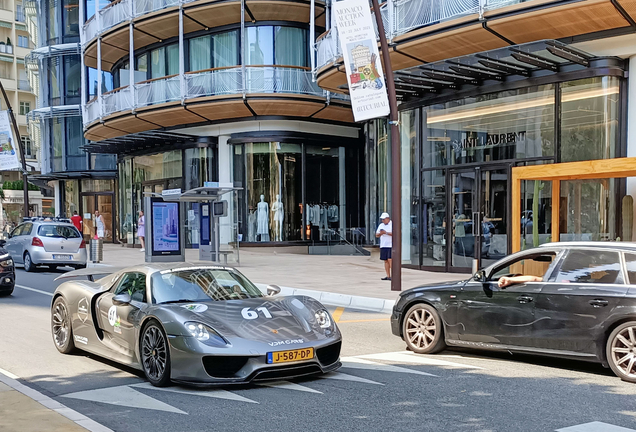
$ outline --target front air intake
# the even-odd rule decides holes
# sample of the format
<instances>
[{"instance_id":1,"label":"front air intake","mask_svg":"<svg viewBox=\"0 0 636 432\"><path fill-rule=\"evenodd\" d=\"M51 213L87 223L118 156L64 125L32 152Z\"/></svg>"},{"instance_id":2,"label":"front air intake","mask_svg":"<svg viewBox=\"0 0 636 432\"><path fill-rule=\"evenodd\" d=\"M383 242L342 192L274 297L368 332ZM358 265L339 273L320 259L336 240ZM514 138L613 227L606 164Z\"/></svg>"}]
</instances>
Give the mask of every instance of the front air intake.
<instances>
[{"instance_id":1,"label":"front air intake","mask_svg":"<svg viewBox=\"0 0 636 432\"><path fill-rule=\"evenodd\" d=\"M203 365L207 374L212 377L223 378L230 378L235 376L237 372L245 366L250 357L238 356L205 356L203 359Z\"/></svg>"},{"instance_id":2,"label":"front air intake","mask_svg":"<svg viewBox=\"0 0 636 432\"><path fill-rule=\"evenodd\" d=\"M318 359L323 366L327 366L337 362L340 356L341 346L341 341L336 343L320 348L316 351Z\"/></svg>"}]
</instances>

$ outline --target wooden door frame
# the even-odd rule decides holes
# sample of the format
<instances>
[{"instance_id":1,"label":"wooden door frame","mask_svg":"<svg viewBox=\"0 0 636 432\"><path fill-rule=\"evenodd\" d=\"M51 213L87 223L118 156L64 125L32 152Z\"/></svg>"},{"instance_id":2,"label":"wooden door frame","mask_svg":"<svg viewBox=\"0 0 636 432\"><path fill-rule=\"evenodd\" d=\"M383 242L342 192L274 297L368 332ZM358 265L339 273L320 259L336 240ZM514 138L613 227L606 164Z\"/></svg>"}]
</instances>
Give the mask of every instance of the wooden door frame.
<instances>
[{"instance_id":1,"label":"wooden door frame","mask_svg":"<svg viewBox=\"0 0 636 432\"><path fill-rule=\"evenodd\" d=\"M521 224L521 181L528 180L551 182L552 186L551 199L552 210L551 227L551 237L553 242L559 242L560 186L561 180L584 180L595 179L636 177L636 157L620 158L574 162L514 167L512 169L512 243L511 252L518 252L521 248L521 232L519 228Z\"/></svg>"}]
</instances>

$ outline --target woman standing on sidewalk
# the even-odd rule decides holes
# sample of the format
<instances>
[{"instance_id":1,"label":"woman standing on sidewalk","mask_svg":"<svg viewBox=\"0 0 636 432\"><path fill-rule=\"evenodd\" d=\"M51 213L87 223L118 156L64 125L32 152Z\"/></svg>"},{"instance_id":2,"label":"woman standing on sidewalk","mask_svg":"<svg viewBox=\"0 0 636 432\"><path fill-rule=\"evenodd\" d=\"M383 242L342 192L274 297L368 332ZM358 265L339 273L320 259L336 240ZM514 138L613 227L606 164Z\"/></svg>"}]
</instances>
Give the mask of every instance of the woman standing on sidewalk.
<instances>
[{"instance_id":1,"label":"woman standing on sidewalk","mask_svg":"<svg viewBox=\"0 0 636 432\"><path fill-rule=\"evenodd\" d=\"M139 210L138 228L137 233L139 239L141 244L141 252L145 251L145 219L143 210Z\"/></svg>"}]
</instances>

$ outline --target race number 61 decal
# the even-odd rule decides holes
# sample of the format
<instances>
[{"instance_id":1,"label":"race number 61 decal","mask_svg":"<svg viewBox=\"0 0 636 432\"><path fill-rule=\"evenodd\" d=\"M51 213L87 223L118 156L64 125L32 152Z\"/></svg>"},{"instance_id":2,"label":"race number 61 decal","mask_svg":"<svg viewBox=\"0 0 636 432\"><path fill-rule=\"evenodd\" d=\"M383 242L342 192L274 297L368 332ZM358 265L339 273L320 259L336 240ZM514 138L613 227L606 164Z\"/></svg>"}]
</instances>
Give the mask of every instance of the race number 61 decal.
<instances>
[{"instance_id":1,"label":"race number 61 decal","mask_svg":"<svg viewBox=\"0 0 636 432\"><path fill-rule=\"evenodd\" d=\"M256 311L251 309L252 308L243 308L241 312L242 315L244 319L252 320L258 318L258 312L261 312L264 317L267 318L272 318L272 316L266 307L259 307L255 309L257 310Z\"/></svg>"}]
</instances>

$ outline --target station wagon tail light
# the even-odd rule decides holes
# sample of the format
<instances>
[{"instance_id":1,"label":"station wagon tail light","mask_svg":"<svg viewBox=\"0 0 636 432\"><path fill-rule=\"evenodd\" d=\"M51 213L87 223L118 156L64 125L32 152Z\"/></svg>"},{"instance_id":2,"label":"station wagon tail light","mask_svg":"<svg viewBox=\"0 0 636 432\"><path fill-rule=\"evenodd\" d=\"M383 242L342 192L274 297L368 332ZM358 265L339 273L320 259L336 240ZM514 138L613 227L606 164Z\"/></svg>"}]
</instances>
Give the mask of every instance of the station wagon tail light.
<instances>
[{"instance_id":1,"label":"station wagon tail light","mask_svg":"<svg viewBox=\"0 0 636 432\"><path fill-rule=\"evenodd\" d=\"M86 244L84 239L83 238L80 245L80 249L84 249L86 248Z\"/></svg>"},{"instance_id":2,"label":"station wagon tail light","mask_svg":"<svg viewBox=\"0 0 636 432\"><path fill-rule=\"evenodd\" d=\"M42 240L38 237L33 237L31 245L34 246L44 247Z\"/></svg>"}]
</instances>

